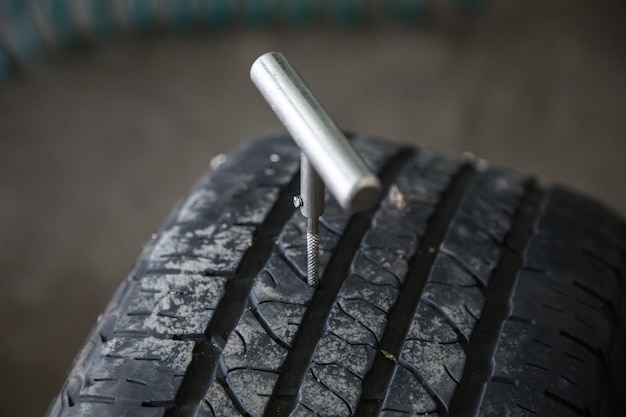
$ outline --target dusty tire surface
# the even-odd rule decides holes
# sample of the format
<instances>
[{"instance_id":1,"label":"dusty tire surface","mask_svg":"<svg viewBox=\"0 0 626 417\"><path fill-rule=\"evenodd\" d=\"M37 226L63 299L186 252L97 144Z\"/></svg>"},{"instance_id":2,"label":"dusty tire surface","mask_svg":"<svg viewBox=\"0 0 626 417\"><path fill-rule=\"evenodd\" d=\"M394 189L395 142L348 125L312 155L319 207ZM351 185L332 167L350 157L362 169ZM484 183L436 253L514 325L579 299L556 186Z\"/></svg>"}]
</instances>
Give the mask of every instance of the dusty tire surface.
<instances>
[{"instance_id":1,"label":"dusty tire surface","mask_svg":"<svg viewBox=\"0 0 626 417\"><path fill-rule=\"evenodd\" d=\"M401 416L616 416L625 415L626 373L626 226L620 219L594 202L559 187L544 187L526 176L380 140L355 137L352 144L382 180L386 192L376 208L363 213L347 214L328 195L320 229L321 285L316 289L306 286L305 218L292 206L291 197L298 193L299 150L289 137L277 135L253 141L226 158L224 163L201 179L154 236L100 318L75 361L66 383L47 411L49 416Z\"/></svg>"}]
</instances>

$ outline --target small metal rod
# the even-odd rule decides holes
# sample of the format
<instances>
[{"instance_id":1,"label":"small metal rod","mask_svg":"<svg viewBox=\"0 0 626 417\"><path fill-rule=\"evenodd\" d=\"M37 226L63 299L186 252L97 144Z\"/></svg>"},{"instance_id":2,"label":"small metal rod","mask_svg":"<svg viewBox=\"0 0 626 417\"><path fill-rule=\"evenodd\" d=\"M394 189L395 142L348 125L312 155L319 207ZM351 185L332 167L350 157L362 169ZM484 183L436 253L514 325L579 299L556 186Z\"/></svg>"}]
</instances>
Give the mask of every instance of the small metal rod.
<instances>
[{"instance_id":1,"label":"small metal rod","mask_svg":"<svg viewBox=\"0 0 626 417\"><path fill-rule=\"evenodd\" d=\"M324 193L325 189L324 184L307 157L303 152L301 155L301 165L300 194L299 198L301 214L307 218L307 229L306 233L307 251L307 279L308 285L316 287L319 282L319 217L324 213Z\"/></svg>"},{"instance_id":2,"label":"small metal rod","mask_svg":"<svg viewBox=\"0 0 626 417\"><path fill-rule=\"evenodd\" d=\"M327 186L335 198L345 210L360 211L371 208L378 200L382 189L379 179L369 169L351 146L344 135L324 110L305 83L281 53L269 52L258 58L251 67L251 79L302 150L301 165L300 195L294 197L294 205L300 208L301 214L307 218L307 281L310 286L317 286L319 281L319 218L324 212L324 187Z\"/></svg>"}]
</instances>

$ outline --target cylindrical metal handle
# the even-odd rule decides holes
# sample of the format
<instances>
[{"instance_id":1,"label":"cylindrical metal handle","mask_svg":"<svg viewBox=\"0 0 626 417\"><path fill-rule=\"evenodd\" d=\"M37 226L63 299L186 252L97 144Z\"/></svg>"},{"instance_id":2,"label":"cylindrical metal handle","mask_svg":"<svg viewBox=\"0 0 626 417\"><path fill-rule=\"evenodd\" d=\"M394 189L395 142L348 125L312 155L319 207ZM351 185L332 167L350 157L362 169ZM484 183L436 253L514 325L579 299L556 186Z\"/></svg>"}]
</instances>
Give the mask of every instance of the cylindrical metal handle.
<instances>
[{"instance_id":1,"label":"cylindrical metal handle","mask_svg":"<svg viewBox=\"0 0 626 417\"><path fill-rule=\"evenodd\" d=\"M343 208L354 211L366 210L376 204L382 188L379 180L368 168L351 146L343 134L317 101L308 87L282 54L275 52L269 52L258 58L253 64L250 72L252 80L276 114L315 168L332 194Z\"/></svg>"}]
</instances>

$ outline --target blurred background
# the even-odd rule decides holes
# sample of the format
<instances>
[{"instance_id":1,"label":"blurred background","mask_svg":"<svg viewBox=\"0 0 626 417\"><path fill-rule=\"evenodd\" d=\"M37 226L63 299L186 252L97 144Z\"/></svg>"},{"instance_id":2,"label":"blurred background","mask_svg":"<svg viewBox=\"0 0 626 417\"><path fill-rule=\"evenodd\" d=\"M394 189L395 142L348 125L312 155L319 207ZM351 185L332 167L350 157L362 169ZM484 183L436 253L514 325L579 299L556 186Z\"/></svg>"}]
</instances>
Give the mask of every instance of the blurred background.
<instances>
[{"instance_id":1,"label":"blurred background","mask_svg":"<svg viewBox=\"0 0 626 417\"><path fill-rule=\"evenodd\" d=\"M626 165L626 4L622 1L528 0L492 2L451 0L389 1L269 1L87 0L32 2L0 0L0 103L0 381L0 415L42 415L64 380L66 371L93 323L149 238L173 206L208 167L212 156L233 150L239 143L280 125L249 80L248 70L255 57L269 50L281 50L297 68L342 128L456 154L467 150L494 163L535 175L548 182L558 182L598 199L622 215L626 214ZM200 14L198 4L211 5Z\"/></svg>"}]
</instances>

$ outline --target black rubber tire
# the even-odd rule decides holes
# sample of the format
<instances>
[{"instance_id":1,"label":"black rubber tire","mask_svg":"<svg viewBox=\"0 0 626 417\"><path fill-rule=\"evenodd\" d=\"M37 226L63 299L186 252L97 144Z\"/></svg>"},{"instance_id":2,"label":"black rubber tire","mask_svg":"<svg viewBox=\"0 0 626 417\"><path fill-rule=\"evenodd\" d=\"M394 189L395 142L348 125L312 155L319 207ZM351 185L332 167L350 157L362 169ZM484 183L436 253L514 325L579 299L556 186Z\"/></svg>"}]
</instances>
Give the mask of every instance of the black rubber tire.
<instances>
[{"instance_id":1,"label":"black rubber tire","mask_svg":"<svg viewBox=\"0 0 626 417\"><path fill-rule=\"evenodd\" d=\"M320 227L322 280L317 290L305 284L305 219L293 208L290 197L298 192L299 151L289 137L270 137L247 144L199 182L143 252L131 274L122 283L75 362L66 383L48 411L48 416L399 416L420 415L459 416L626 416L626 309L624 279L626 267L626 225L603 207L561 188L543 188L526 176L424 151L416 152L384 141L355 138L352 143L373 170L378 172L386 190L378 208L353 215L341 211L330 197Z\"/></svg>"}]
</instances>

